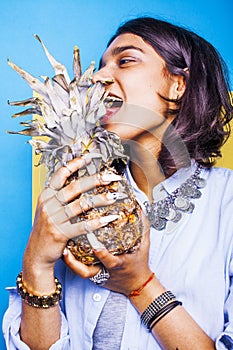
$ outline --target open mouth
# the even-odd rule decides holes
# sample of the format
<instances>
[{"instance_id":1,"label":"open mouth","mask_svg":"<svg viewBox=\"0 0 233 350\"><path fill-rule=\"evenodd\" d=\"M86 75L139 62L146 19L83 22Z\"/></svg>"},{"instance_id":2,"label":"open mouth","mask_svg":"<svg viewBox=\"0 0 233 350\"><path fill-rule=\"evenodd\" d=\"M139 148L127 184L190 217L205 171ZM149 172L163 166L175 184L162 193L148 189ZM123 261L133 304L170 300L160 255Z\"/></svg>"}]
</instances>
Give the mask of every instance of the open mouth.
<instances>
[{"instance_id":1,"label":"open mouth","mask_svg":"<svg viewBox=\"0 0 233 350\"><path fill-rule=\"evenodd\" d=\"M123 102L123 99L115 95L110 93L111 94L108 94L104 100L104 104L106 109L106 113L104 117L102 118L101 123L103 124L107 123L109 119L119 111L122 106Z\"/></svg>"},{"instance_id":2,"label":"open mouth","mask_svg":"<svg viewBox=\"0 0 233 350\"><path fill-rule=\"evenodd\" d=\"M113 108L120 108L122 106L123 102L124 101L120 98L114 95L110 95L110 94L105 98L104 102L104 106L105 104L106 109Z\"/></svg>"}]
</instances>

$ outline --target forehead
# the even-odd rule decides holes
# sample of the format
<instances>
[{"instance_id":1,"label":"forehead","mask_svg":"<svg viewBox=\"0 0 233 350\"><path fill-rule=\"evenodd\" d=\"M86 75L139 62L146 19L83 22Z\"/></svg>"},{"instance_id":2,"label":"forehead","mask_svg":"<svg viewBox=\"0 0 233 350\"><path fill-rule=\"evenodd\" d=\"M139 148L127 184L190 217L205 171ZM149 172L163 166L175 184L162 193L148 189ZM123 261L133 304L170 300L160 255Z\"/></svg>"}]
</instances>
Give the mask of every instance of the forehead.
<instances>
[{"instance_id":1,"label":"forehead","mask_svg":"<svg viewBox=\"0 0 233 350\"><path fill-rule=\"evenodd\" d=\"M108 48L106 50L103 55L101 59L101 65L104 65L107 60L113 58L123 52L127 50L134 50L139 52L143 54L156 54L156 53L152 46L145 42L140 36L134 34L128 33L124 33L126 34L122 34L115 38Z\"/></svg>"}]
</instances>

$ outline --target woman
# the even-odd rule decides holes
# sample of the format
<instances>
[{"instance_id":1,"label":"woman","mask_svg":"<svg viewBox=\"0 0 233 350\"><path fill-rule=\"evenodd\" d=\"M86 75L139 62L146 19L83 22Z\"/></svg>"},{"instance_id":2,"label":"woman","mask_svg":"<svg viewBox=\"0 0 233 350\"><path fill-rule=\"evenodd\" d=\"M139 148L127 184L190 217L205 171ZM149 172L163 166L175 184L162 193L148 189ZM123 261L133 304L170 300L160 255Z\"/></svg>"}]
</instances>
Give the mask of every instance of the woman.
<instances>
[{"instance_id":1,"label":"woman","mask_svg":"<svg viewBox=\"0 0 233 350\"><path fill-rule=\"evenodd\" d=\"M61 304L44 310L30 306L13 293L11 306L5 316L4 327L8 349L138 349L233 349L233 295L231 284L233 270L232 253L233 237L232 233L233 175L231 170L212 168L215 157L220 156L220 148L228 135L226 128L233 114L222 62L216 51L208 42L191 32L162 21L150 18L138 18L122 25L110 41L101 61L100 68L94 76L93 82L103 81L111 94L123 100L121 111L109 108L103 123L107 130L117 133L130 149L129 178L141 203L145 202L143 240L139 249L133 254L113 256L100 245L94 244L95 253L110 274L101 287L88 279L98 274L100 267L94 266L89 267L75 260L71 253L65 249L67 238L77 235L64 227L56 213L62 210L50 187L44 190L39 200L34 224L24 256L22 277L25 288L36 295L58 295L59 283L54 281L54 269L63 286L63 296ZM79 185L79 179L72 185L62 189L67 177L67 167L62 167L53 175L50 185L58 189L67 200L73 198ZM168 194L172 194L180 215L163 219L162 214L156 222L154 208L166 209ZM90 177L82 185L82 192L101 183L117 180L112 173L108 178ZM73 159L68 165L71 173L83 166L84 159ZM93 230L106 224L97 220L88 221L89 228ZM192 192L182 203L181 194L184 189ZM34 250L39 253L35 259ZM59 260L63 253L63 261Z\"/></svg>"}]
</instances>

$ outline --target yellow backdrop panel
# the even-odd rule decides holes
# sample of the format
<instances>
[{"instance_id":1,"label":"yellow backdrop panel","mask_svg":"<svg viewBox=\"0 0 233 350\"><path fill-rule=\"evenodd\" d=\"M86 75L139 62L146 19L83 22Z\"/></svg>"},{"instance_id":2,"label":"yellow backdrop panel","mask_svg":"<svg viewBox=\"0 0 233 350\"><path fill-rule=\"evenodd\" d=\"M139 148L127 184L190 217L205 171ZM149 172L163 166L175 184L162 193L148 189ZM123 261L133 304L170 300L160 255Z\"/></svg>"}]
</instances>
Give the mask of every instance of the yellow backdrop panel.
<instances>
[{"instance_id":1,"label":"yellow backdrop panel","mask_svg":"<svg viewBox=\"0 0 233 350\"><path fill-rule=\"evenodd\" d=\"M216 166L223 167L225 167L233 169L233 122L231 122L231 126L232 130L231 134L225 145L222 148L222 158L218 159Z\"/></svg>"}]
</instances>

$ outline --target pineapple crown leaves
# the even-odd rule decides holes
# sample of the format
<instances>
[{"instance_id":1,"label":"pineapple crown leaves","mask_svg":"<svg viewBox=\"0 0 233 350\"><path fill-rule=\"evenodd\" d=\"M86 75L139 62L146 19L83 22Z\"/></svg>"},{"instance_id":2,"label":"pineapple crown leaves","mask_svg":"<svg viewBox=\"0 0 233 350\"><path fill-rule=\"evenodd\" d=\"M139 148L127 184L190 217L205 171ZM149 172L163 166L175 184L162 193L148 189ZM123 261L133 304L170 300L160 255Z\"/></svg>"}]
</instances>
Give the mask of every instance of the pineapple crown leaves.
<instances>
[{"instance_id":1,"label":"pineapple crown leaves","mask_svg":"<svg viewBox=\"0 0 233 350\"><path fill-rule=\"evenodd\" d=\"M92 85L92 79L95 68L95 64L93 61L84 73L81 72L80 53L77 46L74 47L73 62L73 69L74 77L71 81L65 66L57 61L50 53L38 35L34 36L41 44L47 57L55 72L55 76L51 79L46 76L42 76L42 81L36 78L9 60L8 63L28 84L37 95L25 100L13 102L7 101L12 106L22 106L28 109L15 114L11 117L18 117L25 116L30 114L42 116L42 118L35 117L29 121L19 123L27 128L17 132L9 131L9 133L18 134L35 137L39 136L39 138L33 138L29 142L34 148L36 154L41 154L39 164L45 164L48 170L48 179L54 171L68 161L76 157L88 154L92 160L87 166L87 171L89 174L94 173L100 169L103 164L110 165L114 159L119 158L126 160L123 147L119 138L116 134L106 131L100 124L100 119L105 115L106 111L104 101L107 95L104 85L100 82Z\"/></svg>"}]
</instances>

